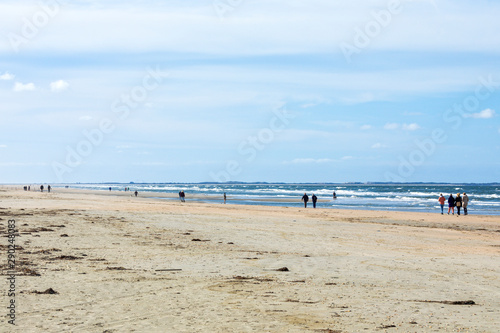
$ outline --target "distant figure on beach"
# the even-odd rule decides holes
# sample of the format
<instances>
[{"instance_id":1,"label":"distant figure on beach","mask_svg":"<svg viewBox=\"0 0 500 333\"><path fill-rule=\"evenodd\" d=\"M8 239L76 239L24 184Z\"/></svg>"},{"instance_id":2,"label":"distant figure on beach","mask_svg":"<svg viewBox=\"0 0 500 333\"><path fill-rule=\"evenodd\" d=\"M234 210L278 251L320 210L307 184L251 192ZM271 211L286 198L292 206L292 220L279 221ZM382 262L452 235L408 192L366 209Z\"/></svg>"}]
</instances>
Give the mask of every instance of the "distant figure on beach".
<instances>
[{"instance_id":1,"label":"distant figure on beach","mask_svg":"<svg viewBox=\"0 0 500 333\"><path fill-rule=\"evenodd\" d=\"M134 193L135 195L136 198L138 194L138 193L137 189Z\"/></svg>"},{"instance_id":2,"label":"distant figure on beach","mask_svg":"<svg viewBox=\"0 0 500 333\"><path fill-rule=\"evenodd\" d=\"M304 207L307 208L307 203L309 199L308 195L305 193L303 194L305 195L303 195L301 200L304 201Z\"/></svg>"},{"instance_id":3,"label":"distant figure on beach","mask_svg":"<svg viewBox=\"0 0 500 333\"><path fill-rule=\"evenodd\" d=\"M448 199L448 206L449 204L448 212L448 216L450 212L450 210L452 211L452 215L454 215L455 199L454 199L452 194L451 193Z\"/></svg>"},{"instance_id":4,"label":"distant figure on beach","mask_svg":"<svg viewBox=\"0 0 500 333\"><path fill-rule=\"evenodd\" d=\"M50 194L51 188L51 187L52 186L48 185L47 189Z\"/></svg>"},{"instance_id":5,"label":"distant figure on beach","mask_svg":"<svg viewBox=\"0 0 500 333\"><path fill-rule=\"evenodd\" d=\"M317 196L316 197L314 193L312 196L313 209L314 208L316 208Z\"/></svg>"},{"instance_id":6,"label":"distant figure on beach","mask_svg":"<svg viewBox=\"0 0 500 333\"><path fill-rule=\"evenodd\" d=\"M455 199L455 204L457 208L457 218L460 214L460 209L462 205L462 198L460 197L460 193L457 193L457 195Z\"/></svg>"},{"instance_id":7,"label":"distant figure on beach","mask_svg":"<svg viewBox=\"0 0 500 333\"><path fill-rule=\"evenodd\" d=\"M223 196L224 204L226 204L226 193L224 193Z\"/></svg>"},{"instance_id":8,"label":"distant figure on beach","mask_svg":"<svg viewBox=\"0 0 500 333\"><path fill-rule=\"evenodd\" d=\"M462 204L464 211L464 215L468 215L467 206L468 208L469 198L468 196L464 191L462 200Z\"/></svg>"},{"instance_id":9,"label":"distant figure on beach","mask_svg":"<svg viewBox=\"0 0 500 333\"><path fill-rule=\"evenodd\" d=\"M336 193L337 192L333 191L333 199L336 199L337 198Z\"/></svg>"},{"instance_id":10,"label":"distant figure on beach","mask_svg":"<svg viewBox=\"0 0 500 333\"><path fill-rule=\"evenodd\" d=\"M41 192L43 192L44 187L42 184L40 187Z\"/></svg>"},{"instance_id":11,"label":"distant figure on beach","mask_svg":"<svg viewBox=\"0 0 500 333\"><path fill-rule=\"evenodd\" d=\"M181 202L185 202L185 195L184 191L180 191L179 194L180 200Z\"/></svg>"},{"instance_id":12,"label":"distant figure on beach","mask_svg":"<svg viewBox=\"0 0 500 333\"><path fill-rule=\"evenodd\" d=\"M28 191L30 191L30 186L28 186Z\"/></svg>"},{"instance_id":13,"label":"distant figure on beach","mask_svg":"<svg viewBox=\"0 0 500 333\"><path fill-rule=\"evenodd\" d=\"M444 205L446 200L442 193L441 193L439 198L438 200L440 204L441 208L441 213L443 216L444 212Z\"/></svg>"},{"instance_id":14,"label":"distant figure on beach","mask_svg":"<svg viewBox=\"0 0 500 333\"><path fill-rule=\"evenodd\" d=\"M109 187L109 191L111 191L111 189L113 188Z\"/></svg>"}]
</instances>

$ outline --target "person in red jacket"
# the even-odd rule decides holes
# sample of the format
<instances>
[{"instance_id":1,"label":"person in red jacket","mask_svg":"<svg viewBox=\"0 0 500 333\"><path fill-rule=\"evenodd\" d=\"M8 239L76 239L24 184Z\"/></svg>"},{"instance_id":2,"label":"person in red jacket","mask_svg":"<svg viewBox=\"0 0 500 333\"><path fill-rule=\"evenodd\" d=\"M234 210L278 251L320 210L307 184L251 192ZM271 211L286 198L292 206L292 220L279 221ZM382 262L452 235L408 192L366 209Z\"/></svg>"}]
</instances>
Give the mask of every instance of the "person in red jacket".
<instances>
[{"instance_id":1,"label":"person in red jacket","mask_svg":"<svg viewBox=\"0 0 500 333\"><path fill-rule=\"evenodd\" d=\"M444 212L444 208L445 200L446 200L444 196L442 195L444 194L440 194L440 196L438 200L440 204L441 208L441 213L443 216Z\"/></svg>"}]
</instances>

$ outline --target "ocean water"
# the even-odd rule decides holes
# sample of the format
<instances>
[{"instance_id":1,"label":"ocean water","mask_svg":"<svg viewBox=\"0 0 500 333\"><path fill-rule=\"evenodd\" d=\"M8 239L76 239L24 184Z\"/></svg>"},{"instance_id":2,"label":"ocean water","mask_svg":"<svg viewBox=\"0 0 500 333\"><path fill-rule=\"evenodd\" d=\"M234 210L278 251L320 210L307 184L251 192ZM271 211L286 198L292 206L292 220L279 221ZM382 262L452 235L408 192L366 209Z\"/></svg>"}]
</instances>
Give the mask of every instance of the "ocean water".
<instances>
[{"instance_id":1,"label":"ocean water","mask_svg":"<svg viewBox=\"0 0 500 333\"><path fill-rule=\"evenodd\" d=\"M301 198L305 192L311 197L313 193L319 198L317 208L404 211L429 212L440 212L440 207L437 199L442 192L446 199L449 195L466 192L470 200L468 209L470 214L485 215L500 215L500 184L489 185L483 184L246 184L170 184L78 184L56 185L52 187L65 187L109 191L109 186L114 191L124 191L125 187L129 187L132 192L136 190L143 196L155 197L155 193L169 193L176 194L182 189L186 194L186 201L193 200L211 203L222 203L223 193L227 193L227 204L268 205L275 206L304 207ZM338 199L332 199L334 190ZM308 207L313 205L310 200Z\"/></svg>"}]
</instances>

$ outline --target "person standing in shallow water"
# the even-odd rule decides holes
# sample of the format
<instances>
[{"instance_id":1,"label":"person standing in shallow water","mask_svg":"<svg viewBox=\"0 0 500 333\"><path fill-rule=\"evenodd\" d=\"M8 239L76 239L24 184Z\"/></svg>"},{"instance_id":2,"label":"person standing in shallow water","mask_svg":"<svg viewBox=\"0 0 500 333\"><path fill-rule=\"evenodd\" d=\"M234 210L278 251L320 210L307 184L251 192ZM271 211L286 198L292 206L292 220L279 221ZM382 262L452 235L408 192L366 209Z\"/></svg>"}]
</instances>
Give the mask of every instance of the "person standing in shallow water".
<instances>
[{"instance_id":1,"label":"person standing in shallow water","mask_svg":"<svg viewBox=\"0 0 500 333\"><path fill-rule=\"evenodd\" d=\"M460 197L460 193L457 193L457 195L455 199L455 204L457 208L457 218L460 214L460 209L462 205L462 198Z\"/></svg>"},{"instance_id":2,"label":"person standing in shallow water","mask_svg":"<svg viewBox=\"0 0 500 333\"><path fill-rule=\"evenodd\" d=\"M304 201L304 207L307 208L307 203L309 199L308 195L305 193L304 194L301 200Z\"/></svg>"},{"instance_id":3,"label":"person standing in shallow water","mask_svg":"<svg viewBox=\"0 0 500 333\"><path fill-rule=\"evenodd\" d=\"M462 204L464 211L464 215L468 215L467 206L468 208L469 198L465 192L464 191L462 200Z\"/></svg>"},{"instance_id":4,"label":"person standing in shallow water","mask_svg":"<svg viewBox=\"0 0 500 333\"><path fill-rule=\"evenodd\" d=\"M444 210L444 205L446 200L444 196L442 195L444 194L440 194L440 196L438 200L440 204L441 208L441 213L443 216Z\"/></svg>"},{"instance_id":5,"label":"person standing in shallow water","mask_svg":"<svg viewBox=\"0 0 500 333\"><path fill-rule=\"evenodd\" d=\"M315 194L313 194L312 197L313 208L316 208L317 196L316 198Z\"/></svg>"},{"instance_id":6,"label":"person standing in shallow water","mask_svg":"<svg viewBox=\"0 0 500 333\"><path fill-rule=\"evenodd\" d=\"M449 204L448 212L448 216L450 212L450 210L452 211L452 215L454 215L455 199L454 199L452 194L451 193L448 199L448 206Z\"/></svg>"},{"instance_id":7,"label":"person standing in shallow water","mask_svg":"<svg viewBox=\"0 0 500 333\"><path fill-rule=\"evenodd\" d=\"M226 194L225 192L223 196L224 204L226 204Z\"/></svg>"}]
</instances>

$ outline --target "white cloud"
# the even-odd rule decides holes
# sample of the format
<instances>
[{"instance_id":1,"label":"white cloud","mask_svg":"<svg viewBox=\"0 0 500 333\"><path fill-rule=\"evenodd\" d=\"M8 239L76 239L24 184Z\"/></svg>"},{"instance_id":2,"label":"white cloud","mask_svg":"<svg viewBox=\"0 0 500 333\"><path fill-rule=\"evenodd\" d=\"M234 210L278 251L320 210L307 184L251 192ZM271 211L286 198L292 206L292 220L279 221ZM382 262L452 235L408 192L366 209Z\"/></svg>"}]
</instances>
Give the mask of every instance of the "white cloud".
<instances>
[{"instance_id":1,"label":"white cloud","mask_svg":"<svg viewBox=\"0 0 500 333\"><path fill-rule=\"evenodd\" d=\"M385 148L386 146L380 143L376 143L371 146L372 149L376 149Z\"/></svg>"},{"instance_id":2,"label":"white cloud","mask_svg":"<svg viewBox=\"0 0 500 333\"><path fill-rule=\"evenodd\" d=\"M88 121L93 119L92 117L87 115L88 116L83 116L79 117L79 120L84 121Z\"/></svg>"},{"instance_id":3,"label":"white cloud","mask_svg":"<svg viewBox=\"0 0 500 333\"><path fill-rule=\"evenodd\" d=\"M372 128L372 126L370 125L363 125L359 128L362 130L368 130Z\"/></svg>"},{"instance_id":4,"label":"white cloud","mask_svg":"<svg viewBox=\"0 0 500 333\"><path fill-rule=\"evenodd\" d=\"M479 119L486 119L493 118L495 115L495 111L491 109L488 108L477 113L474 113L467 116L468 117Z\"/></svg>"},{"instance_id":5,"label":"white cloud","mask_svg":"<svg viewBox=\"0 0 500 333\"><path fill-rule=\"evenodd\" d=\"M414 131L420 129L420 126L419 125L415 123L410 123L412 124L403 124L402 128L404 129L402 130L410 131Z\"/></svg>"},{"instance_id":6,"label":"white cloud","mask_svg":"<svg viewBox=\"0 0 500 333\"><path fill-rule=\"evenodd\" d=\"M388 0L358 1L335 1L327 0L305 1L280 1L256 0L240 6L234 11L229 11L225 20L221 21L210 1L183 2L179 1L122 1L119 6L116 1L76 1L65 6L64 13L53 22L58 28L44 39L44 43L32 43L30 47L52 50L94 50L98 48L106 50L157 49L168 51L172 49L190 52L205 50L212 53L221 52L261 53L266 52L313 52L318 51L331 52L331 47L344 42L353 44L357 26L362 30L374 19L367 14L388 7ZM456 6L454 1L439 1L439 13L429 5L420 5L413 1L401 1L402 14L390 21L390 28L382 28L383 35L370 45L370 49L395 50L418 50L499 51L499 43L491 43L497 38L499 5L490 0L487 7L471 2ZM13 25L18 22L14 20L30 10L22 1L9 1L0 5L0 23L6 21ZM6 42L0 48L11 47ZM260 29L253 29L256 21ZM236 1L223 1L229 4Z\"/></svg>"},{"instance_id":7,"label":"white cloud","mask_svg":"<svg viewBox=\"0 0 500 333\"><path fill-rule=\"evenodd\" d=\"M11 80L15 78L15 76L7 72L1 75L0 76L0 80Z\"/></svg>"},{"instance_id":8,"label":"white cloud","mask_svg":"<svg viewBox=\"0 0 500 333\"><path fill-rule=\"evenodd\" d=\"M345 156L340 159L342 160L349 160L353 159L353 156Z\"/></svg>"},{"instance_id":9,"label":"white cloud","mask_svg":"<svg viewBox=\"0 0 500 333\"><path fill-rule=\"evenodd\" d=\"M400 128L406 131L414 131L420 129L420 127L418 124L414 123L409 124L387 123L384 127L384 129L389 130L393 130L400 129Z\"/></svg>"},{"instance_id":10,"label":"white cloud","mask_svg":"<svg viewBox=\"0 0 500 333\"><path fill-rule=\"evenodd\" d=\"M13 89L16 92L28 91L32 91L36 89L34 84L32 83L25 84L18 82L16 82Z\"/></svg>"},{"instance_id":11,"label":"white cloud","mask_svg":"<svg viewBox=\"0 0 500 333\"><path fill-rule=\"evenodd\" d=\"M305 158L298 158L296 159L295 159L290 162L284 162L287 164L301 164L326 163L331 162L334 160L326 158L321 159Z\"/></svg>"},{"instance_id":12,"label":"white cloud","mask_svg":"<svg viewBox=\"0 0 500 333\"><path fill-rule=\"evenodd\" d=\"M52 92L60 92L65 90L69 87L69 83L63 80L60 80L50 83L50 88Z\"/></svg>"},{"instance_id":13,"label":"white cloud","mask_svg":"<svg viewBox=\"0 0 500 333\"><path fill-rule=\"evenodd\" d=\"M395 123L388 123L384 125L384 129L389 130L394 130L399 128L400 126L399 124Z\"/></svg>"},{"instance_id":14,"label":"white cloud","mask_svg":"<svg viewBox=\"0 0 500 333\"><path fill-rule=\"evenodd\" d=\"M0 148L5 148L8 146L4 144L2 144L1 143Z\"/></svg>"}]
</instances>

